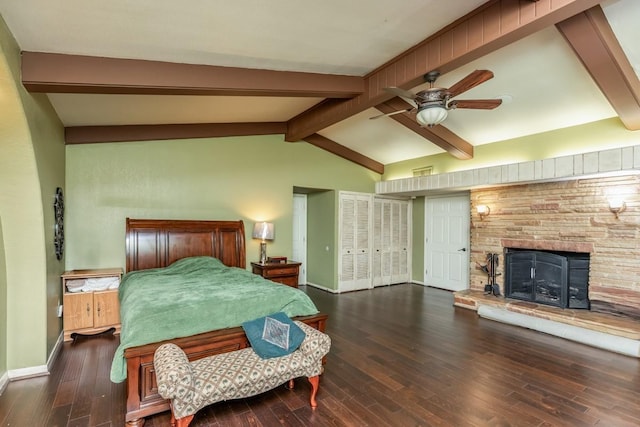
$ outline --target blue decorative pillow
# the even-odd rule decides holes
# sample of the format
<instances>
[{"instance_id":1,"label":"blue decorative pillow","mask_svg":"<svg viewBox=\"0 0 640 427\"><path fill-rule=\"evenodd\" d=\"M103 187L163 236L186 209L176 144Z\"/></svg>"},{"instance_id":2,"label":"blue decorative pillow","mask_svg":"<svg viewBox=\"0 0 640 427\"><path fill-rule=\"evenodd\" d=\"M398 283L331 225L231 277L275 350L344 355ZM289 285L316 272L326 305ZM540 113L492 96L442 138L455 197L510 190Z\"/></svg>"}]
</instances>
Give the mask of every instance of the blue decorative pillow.
<instances>
[{"instance_id":1,"label":"blue decorative pillow","mask_svg":"<svg viewBox=\"0 0 640 427\"><path fill-rule=\"evenodd\" d=\"M264 359L284 356L290 354L298 348L306 336L303 330L298 326L283 312L276 313L243 323L242 326L249 341L253 349L257 355Z\"/></svg>"}]
</instances>

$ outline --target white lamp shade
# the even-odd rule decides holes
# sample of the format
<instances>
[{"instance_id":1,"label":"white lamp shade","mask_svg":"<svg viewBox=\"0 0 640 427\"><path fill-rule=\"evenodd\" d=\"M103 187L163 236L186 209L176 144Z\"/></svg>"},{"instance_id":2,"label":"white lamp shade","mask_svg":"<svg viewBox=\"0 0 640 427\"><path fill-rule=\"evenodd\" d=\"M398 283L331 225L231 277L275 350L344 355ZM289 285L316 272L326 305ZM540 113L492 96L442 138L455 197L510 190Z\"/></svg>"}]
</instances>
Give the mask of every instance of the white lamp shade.
<instances>
[{"instance_id":1,"label":"white lamp shade","mask_svg":"<svg viewBox=\"0 0 640 427\"><path fill-rule=\"evenodd\" d=\"M446 119L448 115L448 111L443 107L438 105L439 106L428 106L422 109L417 112L416 118L419 124L423 126L433 126L442 123Z\"/></svg>"},{"instance_id":2,"label":"white lamp shade","mask_svg":"<svg viewBox=\"0 0 640 427\"><path fill-rule=\"evenodd\" d=\"M482 217L490 214L490 210L489 206L485 205L477 205L476 208L477 213Z\"/></svg>"},{"instance_id":3,"label":"white lamp shade","mask_svg":"<svg viewBox=\"0 0 640 427\"><path fill-rule=\"evenodd\" d=\"M622 209L625 204L625 203L622 199L618 198L614 199L610 199L609 202L609 206L611 210L622 210Z\"/></svg>"},{"instance_id":4,"label":"white lamp shade","mask_svg":"<svg viewBox=\"0 0 640 427\"><path fill-rule=\"evenodd\" d=\"M269 240L273 240L275 236L274 224L267 222L259 222L254 224L253 232L252 237L256 239Z\"/></svg>"}]
</instances>

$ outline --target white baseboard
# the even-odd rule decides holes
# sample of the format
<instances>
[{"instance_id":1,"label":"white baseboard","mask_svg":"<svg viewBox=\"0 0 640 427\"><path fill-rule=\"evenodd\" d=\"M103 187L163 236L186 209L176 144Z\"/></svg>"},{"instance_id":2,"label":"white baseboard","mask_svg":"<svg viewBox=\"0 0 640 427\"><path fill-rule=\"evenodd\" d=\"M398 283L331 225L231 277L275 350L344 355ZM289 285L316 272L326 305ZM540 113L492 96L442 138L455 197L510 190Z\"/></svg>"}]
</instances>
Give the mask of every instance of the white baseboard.
<instances>
[{"instance_id":1,"label":"white baseboard","mask_svg":"<svg viewBox=\"0 0 640 427\"><path fill-rule=\"evenodd\" d=\"M29 378L33 377L49 375L48 369L46 365L42 365L38 366L8 370L8 374L10 381Z\"/></svg>"},{"instance_id":2,"label":"white baseboard","mask_svg":"<svg viewBox=\"0 0 640 427\"><path fill-rule=\"evenodd\" d=\"M53 364L55 361L59 353L63 343L63 337L64 339L63 331L61 331L57 340L51 352L47 361L47 368L49 372L51 371Z\"/></svg>"},{"instance_id":3,"label":"white baseboard","mask_svg":"<svg viewBox=\"0 0 640 427\"><path fill-rule=\"evenodd\" d=\"M7 373L8 379L12 381L15 380L24 379L33 377L49 375L50 371L61 348L63 341L63 333L61 332L50 354L46 365L35 366L9 370Z\"/></svg>"},{"instance_id":4,"label":"white baseboard","mask_svg":"<svg viewBox=\"0 0 640 427\"><path fill-rule=\"evenodd\" d=\"M9 379L8 372L5 372L0 378L0 396L2 395L7 386L9 382Z\"/></svg>"},{"instance_id":5,"label":"white baseboard","mask_svg":"<svg viewBox=\"0 0 640 427\"><path fill-rule=\"evenodd\" d=\"M332 293L336 293L335 294L339 293L337 290L328 288L323 286L311 283L308 283L305 285L309 286L322 290Z\"/></svg>"},{"instance_id":6,"label":"white baseboard","mask_svg":"<svg viewBox=\"0 0 640 427\"><path fill-rule=\"evenodd\" d=\"M640 357L640 341L580 327L514 312L507 310L487 305L480 305L477 311L479 316L485 318L534 330L595 347L638 358Z\"/></svg>"},{"instance_id":7,"label":"white baseboard","mask_svg":"<svg viewBox=\"0 0 640 427\"><path fill-rule=\"evenodd\" d=\"M314 287L315 288L335 294L339 294L342 293L338 290L329 288L319 285L311 283L307 283L306 286ZM361 290L371 290L376 288L377 287L393 286L393 284L391 285L385 285L364 289L358 289ZM423 284L424 283L420 282L413 281L409 283L423 285ZM352 291L346 291L349 292L354 292Z\"/></svg>"}]
</instances>

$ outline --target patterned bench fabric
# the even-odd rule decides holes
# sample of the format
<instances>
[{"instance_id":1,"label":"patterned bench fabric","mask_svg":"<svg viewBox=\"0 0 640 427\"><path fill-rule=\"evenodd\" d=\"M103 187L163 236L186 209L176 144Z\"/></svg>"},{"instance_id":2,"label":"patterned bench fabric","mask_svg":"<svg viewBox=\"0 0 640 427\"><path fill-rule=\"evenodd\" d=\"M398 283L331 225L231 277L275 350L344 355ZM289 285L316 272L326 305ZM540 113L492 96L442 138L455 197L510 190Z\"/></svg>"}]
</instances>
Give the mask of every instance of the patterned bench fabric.
<instances>
[{"instance_id":1,"label":"patterned bench fabric","mask_svg":"<svg viewBox=\"0 0 640 427\"><path fill-rule=\"evenodd\" d=\"M173 344L166 344L157 349L154 356L154 367L156 372L159 394L164 397L186 401L193 400L196 393L193 380L193 370L185 353L181 348Z\"/></svg>"},{"instance_id":2,"label":"patterned bench fabric","mask_svg":"<svg viewBox=\"0 0 640 427\"><path fill-rule=\"evenodd\" d=\"M289 355L270 359L261 359L251 348L210 356L190 363L180 348L173 344L164 344L157 349L154 358L154 364L159 394L166 399L171 399L174 416L178 419L196 413L199 409L216 402L253 396L272 389L292 379L304 376L309 377L320 375L323 370L322 359L330 350L331 340L327 335L316 330L301 322L295 321L307 335L298 349Z\"/></svg>"}]
</instances>

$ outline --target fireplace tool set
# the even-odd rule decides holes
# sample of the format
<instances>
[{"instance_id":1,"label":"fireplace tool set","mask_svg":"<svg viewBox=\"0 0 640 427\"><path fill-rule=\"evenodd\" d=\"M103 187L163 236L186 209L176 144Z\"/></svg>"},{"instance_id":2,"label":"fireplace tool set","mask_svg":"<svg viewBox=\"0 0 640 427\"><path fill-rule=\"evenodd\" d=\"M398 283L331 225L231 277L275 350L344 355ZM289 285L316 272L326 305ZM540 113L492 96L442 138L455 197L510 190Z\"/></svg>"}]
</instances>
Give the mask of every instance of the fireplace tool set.
<instances>
[{"instance_id":1,"label":"fireplace tool set","mask_svg":"<svg viewBox=\"0 0 640 427\"><path fill-rule=\"evenodd\" d=\"M499 265L499 257L497 253L488 253L486 259L486 265L480 265L480 269L486 273L488 277L488 282L484 288L484 293L487 295L501 296L499 285L496 282L496 277L502 273L496 271Z\"/></svg>"}]
</instances>

